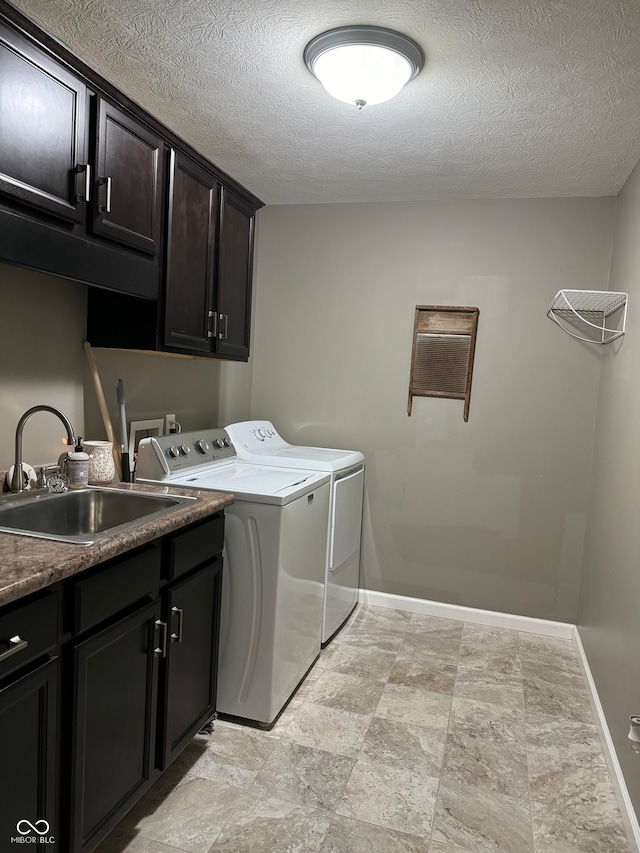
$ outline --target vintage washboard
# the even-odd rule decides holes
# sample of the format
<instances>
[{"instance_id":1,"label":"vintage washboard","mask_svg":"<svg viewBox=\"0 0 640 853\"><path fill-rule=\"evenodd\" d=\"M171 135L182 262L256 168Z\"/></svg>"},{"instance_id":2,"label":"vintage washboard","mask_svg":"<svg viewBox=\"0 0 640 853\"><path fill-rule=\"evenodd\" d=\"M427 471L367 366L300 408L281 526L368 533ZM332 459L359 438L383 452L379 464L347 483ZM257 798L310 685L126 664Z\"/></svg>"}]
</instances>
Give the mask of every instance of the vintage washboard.
<instances>
[{"instance_id":1,"label":"vintage washboard","mask_svg":"<svg viewBox=\"0 0 640 853\"><path fill-rule=\"evenodd\" d=\"M416 307L407 414L411 416L413 396L424 396L450 398L464 400L464 421L468 420L469 406L479 309L474 307L420 306Z\"/></svg>"}]
</instances>

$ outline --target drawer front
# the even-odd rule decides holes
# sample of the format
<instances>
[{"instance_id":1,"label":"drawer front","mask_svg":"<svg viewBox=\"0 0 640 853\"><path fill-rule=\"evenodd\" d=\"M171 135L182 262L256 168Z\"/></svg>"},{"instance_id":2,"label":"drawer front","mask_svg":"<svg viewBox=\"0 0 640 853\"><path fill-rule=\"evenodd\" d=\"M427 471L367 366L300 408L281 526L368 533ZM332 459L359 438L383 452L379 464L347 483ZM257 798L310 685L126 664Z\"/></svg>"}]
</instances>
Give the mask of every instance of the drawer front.
<instances>
[{"instance_id":1,"label":"drawer front","mask_svg":"<svg viewBox=\"0 0 640 853\"><path fill-rule=\"evenodd\" d=\"M174 579L183 575L192 569L208 562L218 553L222 551L224 536L224 513L220 512L204 523L175 536L171 541L171 578Z\"/></svg>"},{"instance_id":2,"label":"drawer front","mask_svg":"<svg viewBox=\"0 0 640 853\"><path fill-rule=\"evenodd\" d=\"M48 592L36 598L11 608L8 612L0 611L0 678L27 664L57 645L58 639L58 597L56 592Z\"/></svg>"},{"instance_id":3,"label":"drawer front","mask_svg":"<svg viewBox=\"0 0 640 853\"><path fill-rule=\"evenodd\" d=\"M161 547L155 544L121 560L110 562L90 577L75 583L74 588L75 605L72 632L77 634L86 630L115 615L147 597L156 597L159 591L161 576Z\"/></svg>"}]
</instances>

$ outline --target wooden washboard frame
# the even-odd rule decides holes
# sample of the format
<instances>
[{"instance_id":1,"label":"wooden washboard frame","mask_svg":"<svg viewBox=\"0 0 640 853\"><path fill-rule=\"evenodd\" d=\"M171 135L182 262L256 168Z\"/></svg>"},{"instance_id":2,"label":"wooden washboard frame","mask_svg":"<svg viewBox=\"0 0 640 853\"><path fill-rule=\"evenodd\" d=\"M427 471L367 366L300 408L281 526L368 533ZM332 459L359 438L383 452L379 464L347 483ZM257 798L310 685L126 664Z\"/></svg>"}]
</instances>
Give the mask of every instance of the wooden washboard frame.
<instances>
[{"instance_id":1,"label":"wooden washboard frame","mask_svg":"<svg viewBox=\"0 0 640 853\"><path fill-rule=\"evenodd\" d=\"M479 311L478 307L461 307L417 305L415 316L407 414L411 416L413 396L423 396L459 399L464 401L464 421L468 421L471 388Z\"/></svg>"}]
</instances>

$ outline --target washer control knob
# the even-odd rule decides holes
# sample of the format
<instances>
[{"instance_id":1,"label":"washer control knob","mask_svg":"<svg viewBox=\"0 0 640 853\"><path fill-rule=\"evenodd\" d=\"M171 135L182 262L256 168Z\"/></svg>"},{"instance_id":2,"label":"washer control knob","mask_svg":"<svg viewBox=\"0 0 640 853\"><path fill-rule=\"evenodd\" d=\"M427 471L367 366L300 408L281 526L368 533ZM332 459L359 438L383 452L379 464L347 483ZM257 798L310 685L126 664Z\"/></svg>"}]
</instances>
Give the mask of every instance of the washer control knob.
<instances>
[{"instance_id":1,"label":"washer control knob","mask_svg":"<svg viewBox=\"0 0 640 853\"><path fill-rule=\"evenodd\" d=\"M185 456L186 456L191 452L191 448L186 444L182 444L179 449L181 454Z\"/></svg>"},{"instance_id":2,"label":"washer control knob","mask_svg":"<svg viewBox=\"0 0 640 853\"><path fill-rule=\"evenodd\" d=\"M177 458L179 454L179 450L177 446L173 445L169 447L168 451L168 455L172 458Z\"/></svg>"},{"instance_id":3,"label":"washer control knob","mask_svg":"<svg viewBox=\"0 0 640 853\"><path fill-rule=\"evenodd\" d=\"M222 441L223 441L223 445L226 447L230 447L231 446L231 442L229 438L228 437L224 437Z\"/></svg>"},{"instance_id":4,"label":"washer control knob","mask_svg":"<svg viewBox=\"0 0 640 853\"><path fill-rule=\"evenodd\" d=\"M196 449L202 454L205 454L209 451L210 447L207 441L203 440L197 440L195 444Z\"/></svg>"},{"instance_id":5,"label":"washer control knob","mask_svg":"<svg viewBox=\"0 0 640 853\"><path fill-rule=\"evenodd\" d=\"M224 442L223 439L219 438L216 438L214 444L215 442L216 447L221 448L225 447L224 446Z\"/></svg>"}]
</instances>

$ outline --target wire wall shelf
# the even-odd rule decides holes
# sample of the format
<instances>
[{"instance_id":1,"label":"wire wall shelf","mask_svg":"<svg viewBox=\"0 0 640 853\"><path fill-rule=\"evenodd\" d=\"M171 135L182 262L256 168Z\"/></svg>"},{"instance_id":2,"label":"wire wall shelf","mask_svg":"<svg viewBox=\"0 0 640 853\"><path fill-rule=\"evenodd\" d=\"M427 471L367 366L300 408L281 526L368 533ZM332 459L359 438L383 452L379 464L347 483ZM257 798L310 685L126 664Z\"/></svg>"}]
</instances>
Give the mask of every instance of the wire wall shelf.
<instances>
[{"instance_id":1,"label":"wire wall shelf","mask_svg":"<svg viewBox=\"0 0 640 853\"><path fill-rule=\"evenodd\" d=\"M623 292L578 290L562 289L557 292L547 311L547 316L571 336L588 343L607 344L623 336L626 330L628 294Z\"/></svg>"}]
</instances>

